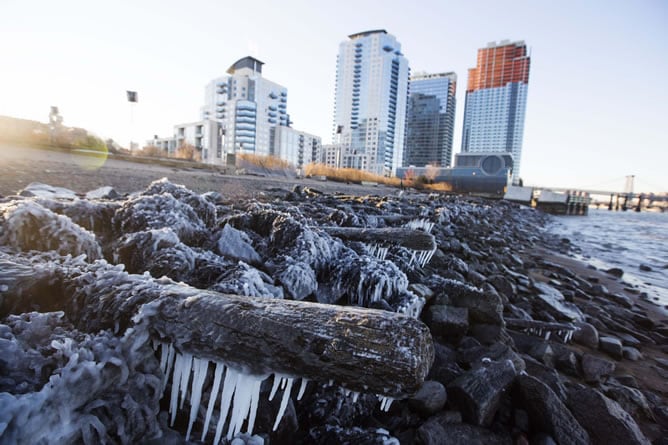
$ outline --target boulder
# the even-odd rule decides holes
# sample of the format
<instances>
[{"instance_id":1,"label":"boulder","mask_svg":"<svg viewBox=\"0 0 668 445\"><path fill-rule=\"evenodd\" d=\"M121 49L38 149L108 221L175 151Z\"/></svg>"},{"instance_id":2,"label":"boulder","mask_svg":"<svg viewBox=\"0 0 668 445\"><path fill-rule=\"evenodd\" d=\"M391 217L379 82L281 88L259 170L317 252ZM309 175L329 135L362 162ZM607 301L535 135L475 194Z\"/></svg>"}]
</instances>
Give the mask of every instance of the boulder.
<instances>
[{"instance_id":1,"label":"boulder","mask_svg":"<svg viewBox=\"0 0 668 445\"><path fill-rule=\"evenodd\" d=\"M637 361L642 359L643 357L642 353L637 349L633 347L629 346L626 346L622 348L622 352L623 358L632 361Z\"/></svg>"},{"instance_id":2,"label":"boulder","mask_svg":"<svg viewBox=\"0 0 668 445\"><path fill-rule=\"evenodd\" d=\"M487 281L501 294L510 300L513 300L517 292L516 285L510 280L503 275L497 274L488 277Z\"/></svg>"},{"instance_id":3,"label":"boulder","mask_svg":"<svg viewBox=\"0 0 668 445\"><path fill-rule=\"evenodd\" d=\"M585 382L590 383L596 383L600 382L602 378L611 375L614 371L616 367L615 363L595 356L590 354L584 354L582 358L582 369Z\"/></svg>"},{"instance_id":4,"label":"boulder","mask_svg":"<svg viewBox=\"0 0 668 445\"><path fill-rule=\"evenodd\" d=\"M588 432L594 445L600 444L607 445L616 443L630 445L649 445L650 441L644 435L635 421L630 414L623 410L619 404L605 396L598 391L587 387L572 390L569 394L568 406L576 419Z\"/></svg>"},{"instance_id":5,"label":"boulder","mask_svg":"<svg viewBox=\"0 0 668 445\"><path fill-rule=\"evenodd\" d=\"M565 445L570 444L574 445L585 444L589 442L589 436L560 399L549 387L534 377L526 375L517 377L517 388L524 407L528 414L531 421L531 427L538 432L547 433L555 439L558 444Z\"/></svg>"},{"instance_id":6,"label":"boulder","mask_svg":"<svg viewBox=\"0 0 668 445\"><path fill-rule=\"evenodd\" d=\"M616 337L605 336L599 338L599 348L606 353L617 360L621 360L623 358L622 347L623 349L622 342Z\"/></svg>"},{"instance_id":7,"label":"boulder","mask_svg":"<svg viewBox=\"0 0 668 445\"><path fill-rule=\"evenodd\" d=\"M474 444L497 445L512 445L513 441L510 435L493 432L487 429L466 424L460 424L442 423L435 419L430 419L417 430L417 442L426 445L469 445Z\"/></svg>"},{"instance_id":8,"label":"boulder","mask_svg":"<svg viewBox=\"0 0 668 445\"><path fill-rule=\"evenodd\" d=\"M613 276L617 278L621 278L624 274L624 271L620 268L611 268L607 270L606 269L606 273Z\"/></svg>"},{"instance_id":9,"label":"boulder","mask_svg":"<svg viewBox=\"0 0 668 445\"><path fill-rule=\"evenodd\" d=\"M525 365L527 374L536 378L553 390L558 397L563 401L567 400L567 390L558 372L552 368L546 366L529 356L524 356Z\"/></svg>"},{"instance_id":10,"label":"boulder","mask_svg":"<svg viewBox=\"0 0 668 445\"><path fill-rule=\"evenodd\" d=\"M499 407L501 396L514 380L516 375L515 367L509 359L503 361L487 363L487 366L474 369L460 376L448 385L448 396L460 410L465 420L469 423L484 426L490 425Z\"/></svg>"},{"instance_id":11,"label":"boulder","mask_svg":"<svg viewBox=\"0 0 668 445\"><path fill-rule=\"evenodd\" d=\"M417 393L408 400L409 406L414 410L423 415L430 416L440 411L444 406L447 400L447 396L445 388L440 382L434 381L425 381L424 383Z\"/></svg>"},{"instance_id":12,"label":"boulder","mask_svg":"<svg viewBox=\"0 0 668 445\"><path fill-rule=\"evenodd\" d=\"M538 282L534 285L539 292L537 296L539 301L543 302L543 307L549 311L558 321L582 321L584 317L581 311L572 303L567 302L562 294L557 289L547 284Z\"/></svg>"},{"instance_id":13,"label":"boulder","mask_svg":"<svg viewBox=\"0 0 668 445\"><path fill-rule=\"evenodd\" d=\"M597 349L599 344L599 337L598 330L592 325L588 323L584 322L575 322L576 329L573 334L573 341L578 344L588 347L592 349Z\"/></svg>"},{"instance_id":14,"label":"boulder","mask_svg":"<svg viewBox=\"0 0 668 445\"><path fill-rule=\"evenodd\" d=\"M458 307L468 309L470 321L479 323L502 324L503 320L502 314L503 310L503 305L498 295L487 294L478 288L450 279L441 279L438 284L441 291L447 295L452 305Z\"/></svg>"},{"instance_id":15,"label":"boulder","mask_svg":"<svg viewBox=\"0 0 668 445\"><path fill-rule=\"evenodd\" d=\"M226 224L220 234L217 244L218 253L226 257L236 260L243 261L249 264L256 265L261 263L261 258L252 245L249 237L245 232L236 229L229 224Z\"/></svg>"},{"instance_id":16,"label":"boulder","mask_svg":"<svg viewBox=\"0 0 668 445\"><path fill-rule=\"evenodd\" d=\"M465 372L457 363L457 355L454 350L440 343L436 342L434 344L435 355L434 362L427 378L431 380L436 380L446 385Z\"/></svg>"},{"instance_id":17,"label":"boulder","mask_svg":"<svg viewBox=\"0 0 668 445\"><path fill-rule=\"evenodd\" d=\"M101 199L106 199L111 200L120 198L121 196L115 189L110 186L106 186L87 192L85 198L90 200Z\"/></svg>"},{"instance_id":18,"label":"boulder","mask_svg":"<svg viewBox=\"0 0 668 445\"><path fill-rule=\"evenodd\" d=\"M425 321L433 336L440 336L445 338L452 337L459 338L465 335L468 328L468 309L442 305L433 305L428 308Z\"/></svg>"}]
</instances>

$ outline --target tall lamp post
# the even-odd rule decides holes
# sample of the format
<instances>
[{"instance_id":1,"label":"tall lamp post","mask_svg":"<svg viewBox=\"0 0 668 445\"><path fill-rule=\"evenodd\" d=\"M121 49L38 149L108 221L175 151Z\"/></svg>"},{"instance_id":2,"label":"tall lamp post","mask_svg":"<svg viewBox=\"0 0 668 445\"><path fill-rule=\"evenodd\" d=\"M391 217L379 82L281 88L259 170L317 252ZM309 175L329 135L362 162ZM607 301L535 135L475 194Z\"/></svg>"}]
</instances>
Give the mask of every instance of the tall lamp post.
<instances>
[{"instance_id":1,"label":"tall lamp post","mask_svg":"<svg viewBox=\"0 0 668 445\"><path fill-rule=\"evenodd\" d=\"M134 133L133 126L134 117L133 119L134 111L134 107L138 100L138 93L135 91L131 91L127 90L126 92L128 101L130 105L130 150L132 154L133 148L133 131Z\"/></svg>"}]
</instances>

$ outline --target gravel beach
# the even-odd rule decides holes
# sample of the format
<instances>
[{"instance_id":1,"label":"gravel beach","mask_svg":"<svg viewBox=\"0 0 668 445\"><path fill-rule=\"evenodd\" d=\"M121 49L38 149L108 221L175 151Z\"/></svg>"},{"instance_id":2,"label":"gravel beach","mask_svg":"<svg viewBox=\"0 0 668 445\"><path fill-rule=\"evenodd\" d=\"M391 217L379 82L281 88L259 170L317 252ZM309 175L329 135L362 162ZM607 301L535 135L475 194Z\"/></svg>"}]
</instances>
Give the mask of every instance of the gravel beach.
<instances>
[{"instance_id":1,"label":"gravel beach","mask_svg":"<svg viewBox=\"0 0 668 445\"><path fill-rule=\"evenodd\" d=\"M543 231L546 215L506 202L319 181L224 175L217 171L166 167L110 159L98 166L94 158L31 148L0 146L0 263L6 272L0 271L0 353L0 422L8 425L0 434L0 442L32 438L25 410L41 408L33 398L46 376L24 377L35 369L68 371L79 366L72 357L56 366L51 355L38 358L55 340L48 335L44 344L30 344L24 333L43 300L30 301L37 293L6 270L24 271L49 260L44 273L63 270L47 279L65 289L64 275L117 277L126 293L131 280L112 265L105 268L45 253L64 236L73 248L67 253L118 259L136 281L144 271L157 278L164 275L193 288L249 296L366 307L416 315L427 326L433 341L433 363L419 392L390 404L372 394L350 395L351 390L336 386L308 385L302 401L289 401L279 428L270 429L277 406L259 404L257 433L266 443L537 444L597 443L666 444L668 425L668 317L665 310L644 299L642 293L623 280L623 271L598 271L571 257L571 242ZM117 425L134 440L151 438L158 431L178 443L190 428L185 420L167 427L165 401L142 399L135 417L117 411L127 393L139 400L129 388L118 386L106 390L104 426ZM416 253L390 237L370 245L340 234L366 228L416 230L431 233L436 246L416 266ZM81 196L99 187L111 186L121 195L142 191L138 197L123 196L104 202L81 203L13 196L34 181L69 189ZM58 336L69 330L81 350L75 357L84 357L83 325L98 336L99 344L116 344L116 336L104 333L107 314L101 323L86 317L72 325L49 320ZM162 376L170 359L158 359L149 351L142 366L132 354L127 361L131 377L143 382ZM68 431L70 440L118 437L84 419L82 432ZM91 303L69 306L72 320ZM198 381L210 389L213 371L207 379L207 366ZM209 410L203 398L198 420ZM47 231L45 226L58 220L58 230ZM251 437L239 437L240 443L255 443ZM87 243L71 242L83 233ZM25 341L25 353L12 341ZM39 237L26 233L38 226ZM86 289L97 285L85 278ZM97 297L83 292L78 299ZM96 376L93 387L104 385ZM332 225L349 231L331 231Z\"/></svg>"}]
</instances>

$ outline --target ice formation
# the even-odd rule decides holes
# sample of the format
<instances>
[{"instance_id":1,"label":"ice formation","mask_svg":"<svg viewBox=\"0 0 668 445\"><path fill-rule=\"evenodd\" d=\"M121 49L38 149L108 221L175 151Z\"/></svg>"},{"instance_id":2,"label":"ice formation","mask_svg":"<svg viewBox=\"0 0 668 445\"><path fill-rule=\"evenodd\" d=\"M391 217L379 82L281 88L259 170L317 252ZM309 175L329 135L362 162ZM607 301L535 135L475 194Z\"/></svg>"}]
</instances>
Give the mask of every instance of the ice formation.
<instances>
[{"instance_id":1,"label":"ice formation","mask_svg":"<svg viewBox=\"0 0 668 445\"><path fill-rule=\"evenodd\" d=\"M252 435L260 399L261 384L270 376L257 376L237 370L220 362L215 362L214 378L210 392L200 440L204 441L207 437L212 416L215 410L216 402L220 394L219 413L213 443L218 444L222 438L225 424L227 423L226 439L230 440L241 432L244 423L246 423L246 433ZM178 410L182 410L186 395L189 391L191 405L186 436L186 441L190 438L204 392L204 386L211 362L206 359L195 358L189 354L176 352L174 360L174 365L171 377L172 390L170 396L170 425L174 424ZM274 373L273 386L268 400L272 400L279 388L283 390L280 406L273 427L276 430L285 412L294 382L294 378ZM160 362L161 370L169 370L170 354L174 349L172 345L161 344L160 349L162 355ZM300 399L304 393L308 380L302 379L297 399Z\"/></svg>"},{"instance_id":2,"label":"ice formation","mask_svg":"<svg viewBox=\"0 0 668 445\"><path fill-rule=\"evenodd\" d=\"M18 279L48 276L55 265L84 271L69 292L65 310L73 309L94 293L105 307L104 314L92 324L84 319L75 321L77 328L99 334L84 334L73 339L53 338L48 347L63 359L47 386L25 394L1 394L0 432L1 438L40 438L45 429L24 430L25 426L40 423L40 416L26 405L41 407L66 399L63 408L42 422L53 437L90 443L105 441L109 434L128 435L130 442L158 432L157 416L159 395L165 393L169 424L175 425L177 415L187 419L186 439L214 437L214 443L253 433L262 383L271 376L243 373L233 363L212 362L169 343L156 343L157 354L150 353L149 333L139 317L127 316L129 306L147 308L141 290L151 288L162 275L203 288L245 296L301 299L325 290L334 296L329 302L346 302L367 307L381 302L383 307L417 318L425 301L408 291L408 277L393 260L400 249L402 260L412 255L414 264L425 265L434 253L380 245L351 247L323 231L302 215L299 207L289 206L278 212L272 205L256 203L240 215L238 208L214 206L210 200L164 180L155 182L143 193L118 202L56 201L54 195L0 203L0 247L14 251L38 250L12 278L0 274L0 292L6 292ZM299 401L307 391L307 379L274 374L270 400L283 391L272 429L277 429L288 407L292 392ZM346 220L350 223L375 226L385 225L380 206L376 215L370 214ZM424 218L410 222L409 227L429 232L435 225ZM380 397L381 409L388 410L393 399ZM81 389L68 395L63 382ZM120 416L115 410L127 404L132 409ZM254 265L243 262L232 263L229 258L245 258ZM348 396L356 403L360 393L347 391ZM126 265L131 272L144 275L120 274ZM109 419L98 412L110 409ZM118 399L130 393L131 402ZM138 387L148 393L141 395L134 392ZM52 252L69 256L56 259ZM225 225L220 213L228 213ZM21 432L15 427L21 421Z\"/></svg>"},{"instance_id":3,"label":"ice formation","mask_svg":"<svg viewBox=\"0 0 668 445\"><path fill-rule=\"evenodd\" d=\"M5 204L0 204L0 245L11 247L20 251L36 250L41 251L54 251L64 255L70 254L76 256L85 254L90 262L103 257L101 250L94 234L74 223L69 217L57 214L33 201L25 201L11 201Z\"/></svg>"},{"instance_id":4,"label":"ice formation","mask_svg":"<svg viewBox=\"0 0 668 445\"><path fill-rule=\"evenodd\" d=\"M419 229L424 231L430 233L434 226L434 223L426 219L415 219L408 222L405 226L412 229Z\"/></svg>"}]
</instances>

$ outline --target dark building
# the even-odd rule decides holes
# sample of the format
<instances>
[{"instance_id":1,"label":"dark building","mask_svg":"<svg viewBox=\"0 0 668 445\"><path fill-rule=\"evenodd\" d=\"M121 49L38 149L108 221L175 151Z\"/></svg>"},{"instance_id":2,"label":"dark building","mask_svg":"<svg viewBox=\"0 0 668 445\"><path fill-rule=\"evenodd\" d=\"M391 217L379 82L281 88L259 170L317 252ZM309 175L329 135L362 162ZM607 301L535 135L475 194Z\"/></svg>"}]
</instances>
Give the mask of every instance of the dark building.
<instances>
[{"instance_id":1,"label":"dark building","mask_svg":"<svg viewBox=\"0 0 668 445\"><path fill-rule=\"evenodd\" d=\"M411 77L410 90L407 112L407 124L404 160L404 166L411 166L422 167L428 165L447 167L451 165L456 99L456 73L440 73L438 74L418 74Z\"/></svg>"}]
</instances>

